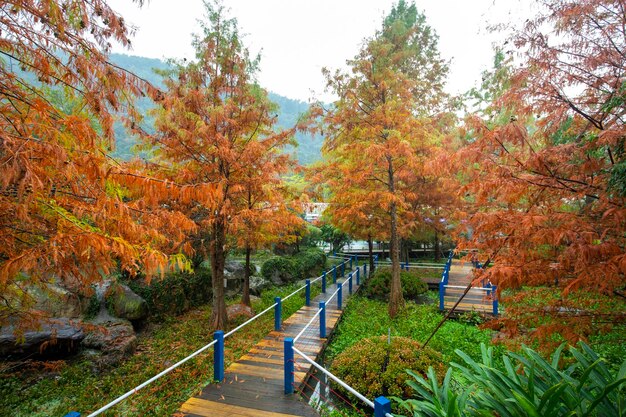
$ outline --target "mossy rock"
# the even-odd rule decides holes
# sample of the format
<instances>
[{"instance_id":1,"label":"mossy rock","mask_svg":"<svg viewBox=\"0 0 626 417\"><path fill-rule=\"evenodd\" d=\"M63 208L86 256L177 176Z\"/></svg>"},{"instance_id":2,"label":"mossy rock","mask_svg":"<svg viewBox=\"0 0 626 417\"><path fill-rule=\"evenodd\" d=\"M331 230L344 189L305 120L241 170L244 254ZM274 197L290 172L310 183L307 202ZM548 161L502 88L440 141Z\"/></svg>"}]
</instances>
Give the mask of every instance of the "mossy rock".
<instances>
[{"instance_id":1,"label":"mossy rock","mask_svg":"<svg viewBox=\"0 0 626 417\"><path fill-rule=\"evenodd\" d=\"M368 398L375 398L382 395L409 398L412 394L412 390L406 383L410 378L406 371L408 369L426 376L427 369L432 366L440 380L445 374L446 369L442 361L441 354L428 347L424 348L415 340L403 337L393 337L388 345L387 335L365 339L360 341L337 356L332 362L331 371L349 385ZM349 395L342 387L336 387L344 395Z\"/></svg>"},{"instance_id":2,"label":"mossy rock","mask_svg":"<svg viewBox=\"0 0 626 417\"><path fill-rule=\"evenodd\" d=\"M116 285L111 287L106 295L105 300L107 308L113 316L133 321L141 320L147 317L148 313L148 307L145 300L134 292L126 285Z\"/></svg>"}]
</instances>

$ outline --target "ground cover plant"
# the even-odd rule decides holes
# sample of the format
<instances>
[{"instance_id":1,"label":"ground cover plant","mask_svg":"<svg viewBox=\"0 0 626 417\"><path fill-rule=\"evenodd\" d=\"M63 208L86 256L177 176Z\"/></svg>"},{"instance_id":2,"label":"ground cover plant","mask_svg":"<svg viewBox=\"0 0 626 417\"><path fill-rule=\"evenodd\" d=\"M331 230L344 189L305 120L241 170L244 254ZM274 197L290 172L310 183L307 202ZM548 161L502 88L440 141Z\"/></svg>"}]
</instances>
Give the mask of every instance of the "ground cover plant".
<instances>
[{"instance_id":1,"label":"ground cover plant","mask_svg":"<svg viewBox=\"0 0 626 417\"><path fill-rule=\"evenodd\" d=\"M608 361L610 366L620 366L622 358L626 357L626 346L623 342L626 338L626 299L583 290L573 291L564 296L558 287L524 287L519 289L506 291L503 296L504 313L502 319L489 323L490 327L500 329L502 333L502 343L514 349L523 343L548 355L564 342L574 345L580 341L585 341Z\"/></svg>"},{"instance_id":2,"label":"ground cover plant","mask_svg":"<svg viewBox=\"0 0 626 417\"><path fill-rule=\"evenodd\" d=\"M362 340L370 337L386 335L407 337L422 343L428 337L442 317L435 302L437 294L427 293L433 304L417 304L409 301L396 319L390 319L386 311L386 303L382 301L369 299L358 292L347 303L341 320L327 349L327 359L331 360L342 352L357 344ZM456 358L455 349L462 349L475 359L480 357L480 343L490 343L492 331L488 330L482 330L475 326L459 321L450 321L445 323L440 331L434 336L429 345L434 350L441 353L443 362L447 363ZM495 348L498 353L501 348Z\"/></svg>"},{"instance_id":3,"label":"ground cover plant","mask_svg":"<svg viewBox=\"0 0 626 417\"><path fill-rule=\"evenodd\" d=\"M12 369L16 364L4 363L0 372L0 415L20 417L47 417L53 415L63 415L72 410L84 412L93 411L160 372L211 341L213 337L210 322L211 308L206 305L179 316L165 316L162 323L150 326L140 337L136 353L113 369L98 369L89 355L74 360L47 362L29 361L24 365ZM213 380L213 365L212 348L130 397L103 415L146 416L172 415L182 403ZM225 366L236 360L273 329L274 321L272 311L233 335L225 341L226 355ZM254 310L259 311L273 304L276 296L283 297L298 288L296 284L265 291L259 299L253 301ZM304 291L283 302L283 317L288 317L304 304ZM319 286L313 286L312 297L319 293Z\"/></svg>"}]
</instances>

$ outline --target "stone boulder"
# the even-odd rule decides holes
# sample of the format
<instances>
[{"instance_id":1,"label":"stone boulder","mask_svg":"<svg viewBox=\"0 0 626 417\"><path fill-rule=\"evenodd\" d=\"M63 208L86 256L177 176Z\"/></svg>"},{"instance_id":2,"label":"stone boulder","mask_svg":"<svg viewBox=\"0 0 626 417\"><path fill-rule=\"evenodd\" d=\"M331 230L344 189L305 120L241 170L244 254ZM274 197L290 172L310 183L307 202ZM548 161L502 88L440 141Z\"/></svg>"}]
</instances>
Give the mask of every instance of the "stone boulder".
<instances>
[{"instance_id":1,"label":"stone boulder","mask_svg":"<svg viewBox=\"0 0 626 417\"><path fill-rule=\"evenodd\" d=\"M148 316L148 307L146 301L141 297L135 293L127 286L122 284L118 284L110 287L107 292L105 299L106 305L111 314L120 318L132 321L142 320Z\"/></svg>"},{"instance_id":2,"label":"stone boulder","mask_svg":"<svg viewBox=\"0 0 626 417\"><path fill-rule=\"evenodd\" d=\"M66 318L71 319L80 317L83 311L83 306L79 296L55 284L48 283L43 288L37 287L29 287L26 291L32 296L35 301L33 309L44 312L48 317Z\"/></svg>"},{"instance_id":3,"label":"stone boulder","mask_svg":"<svg viewBox=\"0 0 626 417\"><path fill-rule=\"evenodd\" d=\"M266 289L271 287L273 283L269 280L261 276L250 276L250 293L257 296L260 296L262 291L266 290Z\"/></svg>"},{"instance_id":4,"label":"stone boulder","mask_svg":"<svg viewBox=\"0 0 626 417\"><path fill-rule=\"evenodd\" d=\"M93 323L87 326L85 330L86 335L82 341L81 346L88 349L96 349L102 352L101 360L107 365L113 365L119 362L123 358L131 354L135 351L137 344L137 339L132 324L126 320L117 319L106 321L101 321L96 319Z\"/></svg>"},{"instance_id":5,"label":"stone boulder","mask_svg":"<svg viewBox=\"0 0 626 417\"><path fill-rule=\"evenodd\" d=\"M227 307L227 316L230 322L242 322L248 319L253 317L255 315L254 310L250 307L243 304L234 304Z\"/></svg>"},{"instance_id":6,"label":"stone boulder","mask_svg":"<svg viewBox=\"0 0 626 417\"><path fill-rule=\"evenodd\" d=\"M226 294L231 296L237 294L241 292L243 287L243 282L245 274L245 265L242 263L234 261L227 261L225 265L224 272L225 288Z\"/></svg>"},{"instance_id":7,"label":"stone boulder","mask_svg":"<svg viewBox=\"0 0 626 417\"><path fill-rule=\"evenodd\" d=\"M27 331L22 334L16 334L16 329L13 325L5 326L0 329L0 355L4 356L12 354L21 355L40 352L45 354L46 351L55 352L70 352L75 350L85 335L80 321L67 318L61 318L59 319L52 319L40 322L37 330L33 330Z\"/></svg>"}]
</instances>

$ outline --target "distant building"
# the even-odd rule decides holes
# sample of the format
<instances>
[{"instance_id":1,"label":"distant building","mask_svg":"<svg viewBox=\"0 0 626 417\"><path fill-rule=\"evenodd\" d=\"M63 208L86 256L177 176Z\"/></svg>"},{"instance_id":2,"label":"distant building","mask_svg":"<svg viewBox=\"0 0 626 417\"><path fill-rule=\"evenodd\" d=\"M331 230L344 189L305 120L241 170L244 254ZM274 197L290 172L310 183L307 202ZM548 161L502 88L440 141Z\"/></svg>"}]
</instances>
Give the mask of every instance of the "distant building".
<instances>
[{"instance_id":1,"label":"distant building","mask_svg":"<svg viewBox=\"0 0 626 417\"><path fill-rule=\"evenodd\" d=\"M328 203L323 203L314 202L310 203L306 203L303 205L304 211L304 220L310 223L313 223L319 220L325 210L328 206Z\"/></svg>"}]
</instances>

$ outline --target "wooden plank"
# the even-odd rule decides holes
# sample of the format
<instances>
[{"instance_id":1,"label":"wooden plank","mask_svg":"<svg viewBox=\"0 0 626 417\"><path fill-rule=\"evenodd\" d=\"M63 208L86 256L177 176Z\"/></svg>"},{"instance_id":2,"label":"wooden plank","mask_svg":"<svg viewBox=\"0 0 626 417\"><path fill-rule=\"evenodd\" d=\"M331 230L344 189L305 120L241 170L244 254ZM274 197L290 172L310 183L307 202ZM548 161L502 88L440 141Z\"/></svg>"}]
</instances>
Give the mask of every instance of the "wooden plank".
<instances>
[{"instance_id":1,"label":"wooden plank","mask_svg":"<svg viewBox=\"0 0 626 417\"><path fill-rule=\"evenodd\" d=\"M284 337L294 337L301 332L316 314L319 300L326 300L334 291L329 284L329 291L314 298L311 307L305 306L284 321L280 331L272 331L225 371L225 380L220 384L212 384L205 387L200 393L183 404L181 411L189 416L227 416L244 417L251 416L268 417L289 416L312 417L317 415L316 411L306 403L298 401L299 395L285 396L283 382L284 374L283 365ZM318 357L329 339L319 339L319 322L313 322L297 341L296 347L314 359ZM312 368L308 362L296 355L294 376L296 385L302 385ZM326 322L328 333L332 333L343 312L336 308L336 299L326 307ZM343 298L346 302L350 295L344 290Z\"/></svg>"},{"instance_id":2,"label":"wooden plank","mask_svg":"<svg viewBox=\"0 0 626 417\"><path fill-rule=\"evenodd\" d=\"M191 398L181 407L181 411L194 413L201 416L214 417L228 416L245 417L298 417L298 416L291 414L280 413L251 408L244 407L196 398Z\"/></svg>"}]
</instances>

